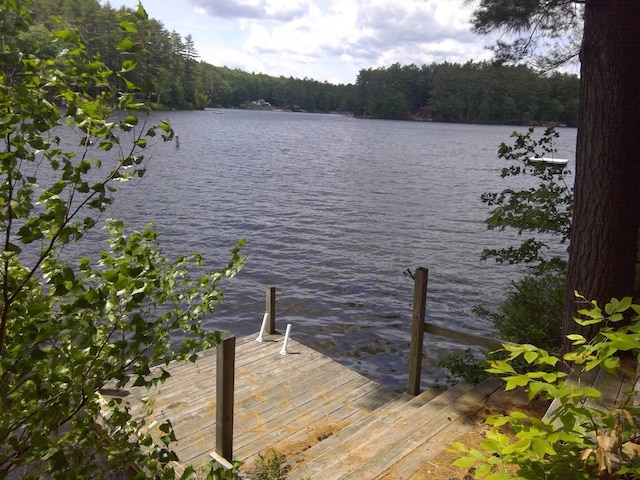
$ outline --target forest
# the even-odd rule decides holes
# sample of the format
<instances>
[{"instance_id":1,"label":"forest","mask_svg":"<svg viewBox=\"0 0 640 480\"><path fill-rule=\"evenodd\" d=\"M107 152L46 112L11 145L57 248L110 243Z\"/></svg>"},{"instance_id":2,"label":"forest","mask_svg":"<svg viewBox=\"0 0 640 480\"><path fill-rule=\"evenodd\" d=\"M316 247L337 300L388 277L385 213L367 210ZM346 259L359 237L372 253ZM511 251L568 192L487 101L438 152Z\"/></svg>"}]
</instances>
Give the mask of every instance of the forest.
<instances>
[{"instance_id":1,"label":"forest","mask_svg":"<svg viewBox=\"0 0 640 480\"><path fill-rule=\"evenodd\" d=\"M370 118L403 119L430 121L526 125L554 123L573 127L577 124L579 81L578 76L561 73L544 73L525 66L508 66L499 62L435 63L420 66L395 64L385 67L362 69L353 84L336 85L307 78L277 77L212 65L201 60L191 34L167 30L158 20L137 18L134 11L123 7L115 10L109 3L102 5L96 0L36 0L34 11L36 23L25 36L27 41L37 41L43 49L61 50L66 46L48 41L49 32L69 27L77 29L91 54L96 55L114 71L122 65L122 50L126 50L131 68L130 80L141 88L136 94L151 102L154 108L178 109L227 108L266 108L253 102L263 99L268 108L313 112L341 112ZM138 28L126 29L127 21ZM118 85L124 92L128 85Z\"/></svg>"}]
</instances>

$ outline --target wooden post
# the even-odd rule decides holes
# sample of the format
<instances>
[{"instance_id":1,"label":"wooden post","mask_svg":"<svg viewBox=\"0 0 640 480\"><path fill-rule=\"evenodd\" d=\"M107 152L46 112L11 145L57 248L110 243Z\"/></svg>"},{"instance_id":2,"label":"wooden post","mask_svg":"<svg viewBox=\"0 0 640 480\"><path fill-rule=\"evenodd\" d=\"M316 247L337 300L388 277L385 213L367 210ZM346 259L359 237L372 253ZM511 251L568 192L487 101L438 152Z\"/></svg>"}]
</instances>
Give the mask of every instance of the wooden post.
<instances>
[{"instance_id":1,"label":"wooden post","mask_svg":"<svg viewBox=\"0 0 640 480\"><path fill-rule=\"evenodd\" d=\"M409 375L407 392L412 395L416 395L420 394L421 373L423 349L424 328L428 275L428 269L419 266L415 273L415 280L412 323L411 341L409 363Z\"/></svg>"},{"instance_id":2,"label":"wooden post","mask_svg":"<svg viewBox=\"0 0 640 480\"><path fill-rule=\"evenodd\" d=\"M266 290L266 312L269 316L268 334L276 334L276 287L272 286L268 286Z\"/></svg>"},{"instance_id":3,"label":"wooden post","mask_svg":"<svg viewBox=\"0 0 640 480\"><path fill-rule=\"evenodd\" d=\"M232 463L233 451L233 432L234 398L235 360L235 349L236 337L230 334L228 334L223 337L222 343L217 348L217 362L216 399L216 453L228 461Z\"/></svg>"}]
</instances>

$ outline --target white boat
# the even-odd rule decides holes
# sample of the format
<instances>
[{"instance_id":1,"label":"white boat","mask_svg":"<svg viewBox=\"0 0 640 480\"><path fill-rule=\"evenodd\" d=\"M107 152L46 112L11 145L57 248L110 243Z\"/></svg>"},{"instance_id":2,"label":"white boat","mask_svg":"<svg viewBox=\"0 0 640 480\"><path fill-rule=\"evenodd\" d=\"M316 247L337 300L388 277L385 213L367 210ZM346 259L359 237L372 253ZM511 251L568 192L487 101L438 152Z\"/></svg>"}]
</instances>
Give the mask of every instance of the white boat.
<instances>
[{"instance_id":1,"label":"white boat","mask_svg":"<svg viewBox=\"0 0 640 480\"><path fill-rule=\"evenodd\" d=\"M553 166L565 167L568 163L568 159L548 157L534 157L527 160L531 163L538 164L543 164Z\"/></svg>"}]
</instances>

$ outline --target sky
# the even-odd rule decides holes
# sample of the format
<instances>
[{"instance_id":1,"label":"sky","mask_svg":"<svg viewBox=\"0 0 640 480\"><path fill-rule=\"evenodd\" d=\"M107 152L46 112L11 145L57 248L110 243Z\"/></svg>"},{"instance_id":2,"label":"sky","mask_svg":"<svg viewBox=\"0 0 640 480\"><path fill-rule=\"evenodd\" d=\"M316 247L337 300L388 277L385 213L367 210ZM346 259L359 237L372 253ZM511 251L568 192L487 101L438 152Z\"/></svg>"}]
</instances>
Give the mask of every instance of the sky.
<instances>
[{"instance_id":1,"label":"sky","mask_svg":"<svg viewBox=\"0 0 640 480\"><path fill-rule=\"evenodd\" d=\"M472 7L463 5L463 0L143 0L143 5L149 16L163 23L167 31L176 31L184 37L191 33L200 59L214 65L240 69L247 72L298 78L306 78L333 83L355 83L359 71L368 68L388 67L395 63L420 66L431 63L479 61L491 59L491 53L486 47L496 39L472 33L470 22ZM109 0L112 7L137 7L139 0Z\"/></svg>"}]
</instances>

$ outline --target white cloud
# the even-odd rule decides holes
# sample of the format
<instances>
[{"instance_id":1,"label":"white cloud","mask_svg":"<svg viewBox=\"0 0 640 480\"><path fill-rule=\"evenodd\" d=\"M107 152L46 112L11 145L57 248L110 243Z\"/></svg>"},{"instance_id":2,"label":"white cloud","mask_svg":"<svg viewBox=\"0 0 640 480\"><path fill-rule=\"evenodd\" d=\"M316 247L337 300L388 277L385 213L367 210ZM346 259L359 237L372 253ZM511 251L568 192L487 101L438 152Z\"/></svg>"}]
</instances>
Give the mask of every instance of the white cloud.
<instances>
[{"instance_id":1,"label":"white cloud","mask_svg":"<svg viewBox=\"0 0 640 480\"><path fill-rule=\"evenodd\" d=\"M478 60L490 58L490 53L483 47L491 41L472 33L469 20L473 10L462 6L462 0L175 0L171 2L147 0L146 7L151 16L163 22L169 30L174 29L183 35L192 34L202 59L213 64L274 75L314 78L321 81L354 82L360 69L383 67L396 63L421 65L427 63L447 61L463 63L471 59ZM119 0L119 3L130 6L138 0Z\"/></svg>"},{"instance_id":2,"label":"white cloud","mask_svg":"<svg viewBox=\"0 0 640 480\"><path fill-rule=\"evenodd\" d=\"M304 16L308 12L309 2L306 0L297 1L283 0L192 0L192 3L212 16L228 18L251 18L264 20L269 19L285 22Z\"/></svg>"}]
</instances>

